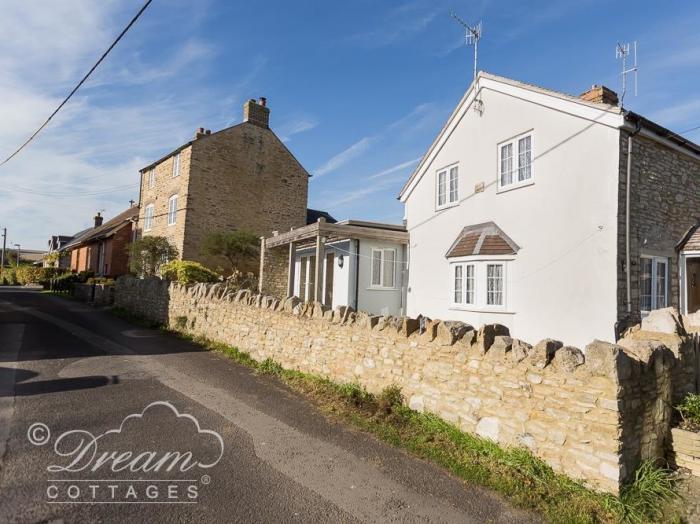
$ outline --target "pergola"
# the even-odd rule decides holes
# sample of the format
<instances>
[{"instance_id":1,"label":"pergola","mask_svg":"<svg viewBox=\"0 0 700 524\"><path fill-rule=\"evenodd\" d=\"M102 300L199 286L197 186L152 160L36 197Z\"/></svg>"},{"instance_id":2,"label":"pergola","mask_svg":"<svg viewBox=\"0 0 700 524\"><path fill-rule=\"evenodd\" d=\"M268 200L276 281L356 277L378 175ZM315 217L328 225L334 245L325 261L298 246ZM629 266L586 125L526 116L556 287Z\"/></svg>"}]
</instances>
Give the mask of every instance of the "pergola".
<instances>
[{"instance_id":1,"label":"pergola","mask_svg":"<svg viewBox=\"0 0 700 524\"><path fill-rule=\"evenodd\" d=\"M276 265L271 262L273 250L278 250L283 246L288 245L288 253L286 259L287 270L286 289L277 289L277 291L285 291L288 297L294 295L295 267L295 256L297 248L315 245L315 260L314 301L321 301L323 295L322 280L325 243L353 239L369 239L408 244L409 235L404 226L350 220L340 223L328 223L325 218L319 218L318 222L283 233L278 233L268 238L261 237L259 289L262 294L264 289L270 289L269 281L274 280L273 276L268 273Z\"/></svg>"}]
</instances>

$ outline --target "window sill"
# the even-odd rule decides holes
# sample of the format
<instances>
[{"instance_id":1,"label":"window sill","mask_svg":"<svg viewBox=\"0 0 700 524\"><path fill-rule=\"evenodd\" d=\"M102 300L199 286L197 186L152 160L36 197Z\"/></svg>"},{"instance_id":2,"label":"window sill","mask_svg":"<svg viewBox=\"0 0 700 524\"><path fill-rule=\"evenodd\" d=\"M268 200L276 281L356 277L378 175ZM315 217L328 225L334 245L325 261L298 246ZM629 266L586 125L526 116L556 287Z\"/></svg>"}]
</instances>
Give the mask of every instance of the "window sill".
<instances>
[{"instance_id":1,"label":"window sill","mask_svg":"<svg viewBox=\"0 0 700 524\"><path fill-rule=\"evenodd\" d=\"M491 308L485 307L469 306L451 305L448 309L450 310L471 312L480 313L487 313L502 314L513 315L516 313L513 311L509 311L505 309L501 308Z\"/></svg>"},{"instance_id":2,"label":"window sill","mask_svg":"<svg viewBox=\"0 0 700 524\"><path fill-rule=\"evenodd\" d=\"M399 288L393 287L385 287L375 286L371 286L366 288L367 291L395 291Z\"/></svg>"},{"instance_id":3,"label":"window sill","mask_svg":"<svg viewBox=\"0 0 700 524\"><path fill-rule=\"evenodd\" d=\"M531 177L531 179L523 182L513 183L506 186L499 186L497 190L497 194L508 192L517 189L534 185L534 181Z\"/></svg>"},{"instance_id":4,"label":"window sill","mask_svg":"<svg viewBox=\"0 0 700 524\"><path fill-rule=\"evenodd\" d=\"M458 200L452 203L447 204L440 206L436 206L435 208L435 212L444 211L442 210L448 209L459 206L459 198Z\"/></svg>"}]
</instances>

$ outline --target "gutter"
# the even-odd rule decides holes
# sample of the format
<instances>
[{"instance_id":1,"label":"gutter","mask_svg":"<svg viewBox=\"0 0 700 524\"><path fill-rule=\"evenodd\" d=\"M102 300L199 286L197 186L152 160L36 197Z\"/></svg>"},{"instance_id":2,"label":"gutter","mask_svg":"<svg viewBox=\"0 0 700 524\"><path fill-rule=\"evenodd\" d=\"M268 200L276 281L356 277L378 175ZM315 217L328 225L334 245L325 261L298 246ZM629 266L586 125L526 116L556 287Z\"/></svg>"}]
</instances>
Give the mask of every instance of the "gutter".
<instances>
[{"instance_id":1,"label":"gutter","mask_svg":"<svg viewBox=\"0 0 700 524\"><path fill-rule=\"evenodd\" d=\"M632 310L631 295L631 261L630 214L631 188L632 153L633 137L641 131L642 123L637 119L634 131L628 135L626 170L625 218L625 260L626 282L626 307L628 319L631 317Z\"/></svg>"}]
</instances>

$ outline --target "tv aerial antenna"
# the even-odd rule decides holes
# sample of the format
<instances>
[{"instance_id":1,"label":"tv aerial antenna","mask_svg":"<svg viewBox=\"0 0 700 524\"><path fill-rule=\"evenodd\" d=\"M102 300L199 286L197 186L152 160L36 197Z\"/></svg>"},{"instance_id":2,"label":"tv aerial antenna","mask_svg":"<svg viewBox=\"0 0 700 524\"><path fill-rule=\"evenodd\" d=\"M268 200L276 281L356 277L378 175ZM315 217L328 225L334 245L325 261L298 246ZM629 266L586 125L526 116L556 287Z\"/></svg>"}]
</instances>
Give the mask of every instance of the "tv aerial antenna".
<instances>
[{"instance_id":1,"label":"tv aerial antenna","mask_svg":"<svg viewBox=\"0 0 700 524\"><path fill-rule=\"evenodd\" d=\"M632 66L628 68L627 65L628 58L630 54L630 43L622 44L618 43L616 47L616 59L622 59L622 70L621 74L622 78L622 91L620 103L622 107L627 88L627 74L634 73L634 96L637 96L637 74L638 70L637 57L637 42L633 41L633 54L634 62Z\"/></svg>"},{"instance_id":2,"label":"tv aerial antenna","mask_svg":"<svg viewBox=\"0 0 700 524\"><path fill-rule=\"evenodd\" d=\"M468 25L468 24L453 12L450 14L454 20L462 26L465 32L465 43L469 46L473 46L474 51L473 76L475 80L477 76L478 45L478 42L482 35L482 25L481 21L477 24L473 26Z\"/></svg>"}]
</instances>

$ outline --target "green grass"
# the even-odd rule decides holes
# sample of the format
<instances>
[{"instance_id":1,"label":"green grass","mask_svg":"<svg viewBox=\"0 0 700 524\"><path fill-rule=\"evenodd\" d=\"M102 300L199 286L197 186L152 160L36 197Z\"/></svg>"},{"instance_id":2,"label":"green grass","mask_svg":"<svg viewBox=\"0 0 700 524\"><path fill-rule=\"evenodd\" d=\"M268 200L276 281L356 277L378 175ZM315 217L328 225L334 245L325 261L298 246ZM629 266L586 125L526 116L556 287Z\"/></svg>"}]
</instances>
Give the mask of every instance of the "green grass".
<instances>
[{"instance_id":1,"label":"green grass","mask_svg":"<svg viewBox=\"0 0 700 524\"><path fill-rule=\"evenodd\" d=\"M248 354L228 345L175 332L206 349L220 353L237 362L255 369L258 374L274 376L310 399L328 415L342 420L396 447L437 464L468 483L480 485L498 492L511 503L521 508L538 512L547 522L560 523L624 522L629 523L672 521L678 516L665 513L677 497L675 487L667 471L647 461L641 465L632 484L624 487L619 497L593 491L564 475L554 472L551 467L524 448L502 447L493 442L465 432L434 415L414 411L406 406L400 388L392 385L375 396L356 384L338 384L326 378L284 368L270 357L259 363ZM133 316L117 309L117 314L130 320Z\"/></svg>"}]
</instances>

